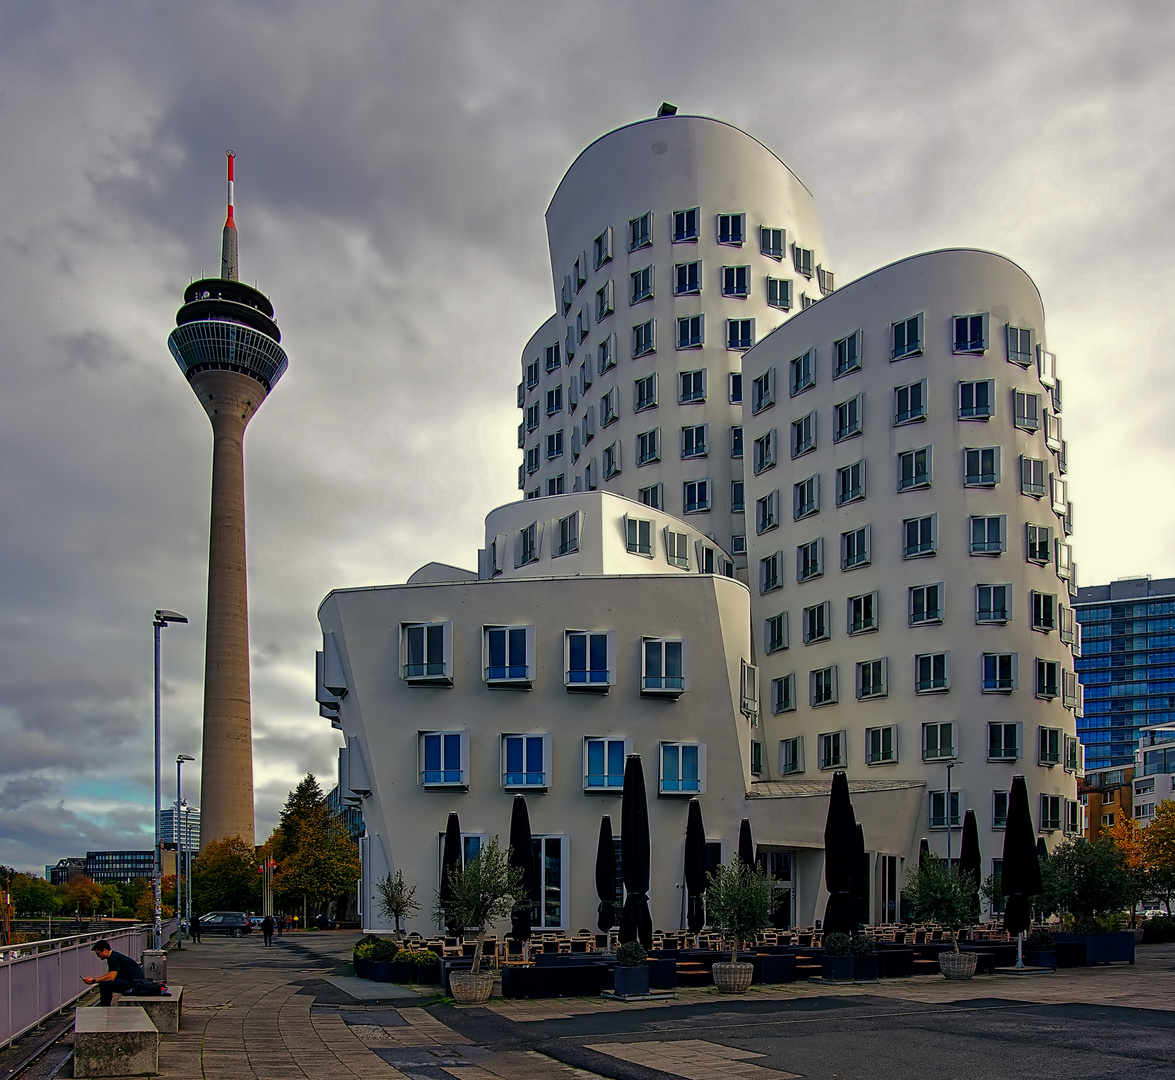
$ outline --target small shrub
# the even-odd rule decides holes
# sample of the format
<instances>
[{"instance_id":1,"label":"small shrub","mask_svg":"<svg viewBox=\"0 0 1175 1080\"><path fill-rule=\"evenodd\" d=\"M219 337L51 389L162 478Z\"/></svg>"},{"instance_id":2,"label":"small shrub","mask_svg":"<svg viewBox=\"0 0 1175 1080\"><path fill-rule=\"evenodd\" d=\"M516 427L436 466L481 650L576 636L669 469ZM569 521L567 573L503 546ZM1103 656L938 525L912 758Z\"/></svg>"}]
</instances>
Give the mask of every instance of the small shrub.
<instances>
[{"instance_id":1,"label":"small shrub","mask_svg":"<svg viewBox=\"0 0 1175 1080\"><path fill-rule=\"evenodd\" d=\"M875 951L874 939L864 934L858 934L852 938L849 951L853 956L865 956L872 955Z\"/></svg>"},{"instance_id":2,"label":"small shrub","mask_svg":"<svg viewBox=\"0 0 1175 1080\"><path fill-rule=\"evenodd\" d=\"M399 949L393 958L393 962L398 963L417 964L415 951L408 949Z\"/></svg>"},{"instance_id":3,"label":"small shrub","mask_svg":"<svg viewBox=\"0 0 1175 1080\"><path fill-rule=\"evenodd\" d=\"M648 955L643 946L637 941L622 943L618 948L616 953L618 965L625 967L637 967L645 963Z\"/></svg>"},{"instance_id":4,"label":"small shrub","mask_svg":"<svg viewBox=\"0 0 1175 1080\"><path fill-rule=\"evenodd\" d=\"M426 950L412 950L413 961L418 967L434 965L438 963L439 959L438 955L433 951L425 949Z\"/></svg>"},{"instance_id":5,"label":"small shrub","mask_svg":"<svg viewBox=\"0 0 1175 1080\"><path fill-rule=\"evenodd\" d=\"M371 959L374 961L393 961L399 951L399 947L396 941L388 939L380 939L372 944L372 952Z\"/></svg>"},{"instance_id":6,"label":"small shrub","mask_svg":"<svg viewBox=\"0 0 1175 1080\"><path fill-rule=\"evenodd\" d=\"M850 954L851 942L849 935L838 932L832 932L823 936L823 946L825 954L829 956L845 956Z\"/></svg>"},{"instance_id":7,"label":"small shrub","mask_svg":"<svg viewBox=\"0 0 1175 1080\"><path fill-rule=\"evenodd\" d=\"M1161 916L1146 920L1144 927L1144 943L1149 944L1163 943L1175 941L1175 918Z\"/></svg>"},{"instance_id":8,"label":"small shrub","mask_svg":"<svg viewBox=\"0 0 1175 1080\"><path fill-rule=\"evenodd\" d=\"M358 960L371 960L373 954L375 942L368 940L362 940L355 945L354 952L354 957Z\"/></svg>"},{"instance_id":9,"label":"small shrub","mask_svg":"<svg viewBox=\"0 0 1175 1080\"><path fill-rule=\"evenodd\" d=\"M1036 930L1027 936L1025 944L1027 948L1033 951L1045 951L1052 950L1055 946L1053 935L1049 932L1044 930Z\"/></svg>"}]
</instances>

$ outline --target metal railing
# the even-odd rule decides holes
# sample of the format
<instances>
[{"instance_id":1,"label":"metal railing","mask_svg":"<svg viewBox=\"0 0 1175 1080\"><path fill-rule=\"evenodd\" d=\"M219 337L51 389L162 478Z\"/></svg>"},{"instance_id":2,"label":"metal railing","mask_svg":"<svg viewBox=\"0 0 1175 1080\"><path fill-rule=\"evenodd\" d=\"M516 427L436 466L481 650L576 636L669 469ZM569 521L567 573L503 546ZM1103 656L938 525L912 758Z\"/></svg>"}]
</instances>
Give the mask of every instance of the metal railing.
<instances>
[{"instance_id":1,"label":"metal railing","mask_svg":"<svg viewBox=\"0 0 1175 1080\"><path fill-rule=\"evenodd\" d=\"M85 976L97 976L105 973L107 965L92 952L93 942L108 939L115 950L140 960L143 952L152 942L152 927L146 923L132 927L115 930L99 930L0 948L0 1047L4 1047L86 993L90 988L80 980ZM163 941L167 941L177 928L177 919L171 919L163 924Z\"/></svg>"}]
</instances>

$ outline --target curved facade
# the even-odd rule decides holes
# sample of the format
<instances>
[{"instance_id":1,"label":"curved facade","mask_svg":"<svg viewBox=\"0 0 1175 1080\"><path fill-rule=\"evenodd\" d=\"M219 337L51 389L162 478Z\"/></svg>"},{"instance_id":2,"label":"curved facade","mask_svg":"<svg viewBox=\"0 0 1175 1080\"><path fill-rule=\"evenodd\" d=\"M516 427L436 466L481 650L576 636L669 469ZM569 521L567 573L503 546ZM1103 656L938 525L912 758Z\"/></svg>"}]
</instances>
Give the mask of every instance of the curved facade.
<instances>
[{"instance_id":1,"label":"curved facade","mask_svg":"<svg viewBox=\"0 0 1175 1080\"><path fill-rule=\"evenodd\" d=\"M741 373L745 349L834 286L812 197L790 170L758 141L729 125L704 117L668 116L627 126L598 139L577 158L561 181L546 214L557 313L528 342L522 358L519 488L530 498L597 488L618 493L690 519L745 566L742 504Z\"/></svg>"},{"instance_id":2,"label":"curved facade","mask_svg":"<svg viewBox=\"0 0 1175 1080\"><path fill-rule=\"evenodd\" d=\"M1082 706L1071 652L1075 629L1070 593L1076 590L1067 540L1073 514L1065 492L1065 449L1060 430L1060 391L1038 291L1023 270L1000 256L969 249L917 255L857 280L783 326L744 357L747 509L755 648L761 670L765 740L763 781L817 777L843 767L851 779L924 777L927 785L924 827L945 852L947 818L974 807L987 849L1001 828L1012 774L1026 774L1039 829L1056 837L1079 821L1074 777L1080 765L1073 713Z\"/></svg>"}]
</instances>

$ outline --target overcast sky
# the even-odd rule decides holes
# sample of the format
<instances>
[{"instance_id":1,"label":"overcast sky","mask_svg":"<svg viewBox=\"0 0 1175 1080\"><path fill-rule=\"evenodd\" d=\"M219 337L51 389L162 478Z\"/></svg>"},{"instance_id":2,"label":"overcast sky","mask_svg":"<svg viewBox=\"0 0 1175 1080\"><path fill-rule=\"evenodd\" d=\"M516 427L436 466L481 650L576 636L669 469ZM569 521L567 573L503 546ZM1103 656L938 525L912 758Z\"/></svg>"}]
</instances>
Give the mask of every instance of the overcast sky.
<instances>
[{"instance_id":1,"label":"overcast sky","mask_svg":"<svg viewBox=\"0 0 1175 1080\"><path fill-rule=\"evenodd\" d=\"M151 843L151 612L170 606L192 620L164 631L165 760L199 751L211 429L165 346L186 283L218 271L225 149L235 149L242 276L272 297L291 367L249 428L246 450L257 830L265 838L289 789L309 769L331 787L338 738L313 703L317 604L334 587L399 582L430 558L473 567L485 512L516 497L515 398L520 347L554 308L542 214L562 174L583 146L614 127L655 114L661 100L741 126L785 159L814 194L839 284L914 252L958 244L1002 252L1023 266L1041 288L1063 384L1080 579L1087 584L1135 573L1175 574L1171 363L1175 181L1175 11L1169 3L875 2L363 3L70 3L0 0L0 864L37 869L68 854ZM197 799L198 767L188 767L185 791Z\"/></svg>"}]
</instances>

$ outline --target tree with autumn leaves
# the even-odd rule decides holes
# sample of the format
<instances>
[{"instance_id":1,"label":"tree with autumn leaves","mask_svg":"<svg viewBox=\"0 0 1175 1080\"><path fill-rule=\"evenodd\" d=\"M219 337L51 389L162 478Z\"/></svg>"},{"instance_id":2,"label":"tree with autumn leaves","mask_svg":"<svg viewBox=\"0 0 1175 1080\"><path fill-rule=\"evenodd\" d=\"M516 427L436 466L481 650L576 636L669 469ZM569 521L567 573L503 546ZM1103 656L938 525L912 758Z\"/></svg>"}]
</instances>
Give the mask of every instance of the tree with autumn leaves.
<instances>
[{"instance_id":1,"label":"tree with autumn leaves","mask_svg":"<svg viewBox=\"0 0 1175 1080\"><path fill-rule=\"evenodd\" d=\"M1172 901L1175 897L1175 800L1157 803L1154 816L1146 826L1141 826L1131 818L1120 816L1108 833L1119 852L1129 879L1133 902L1131 906L1132 913L1139 902L1152 897L1161 897L1170 915Z\"/></svg>"}]
</instances>

